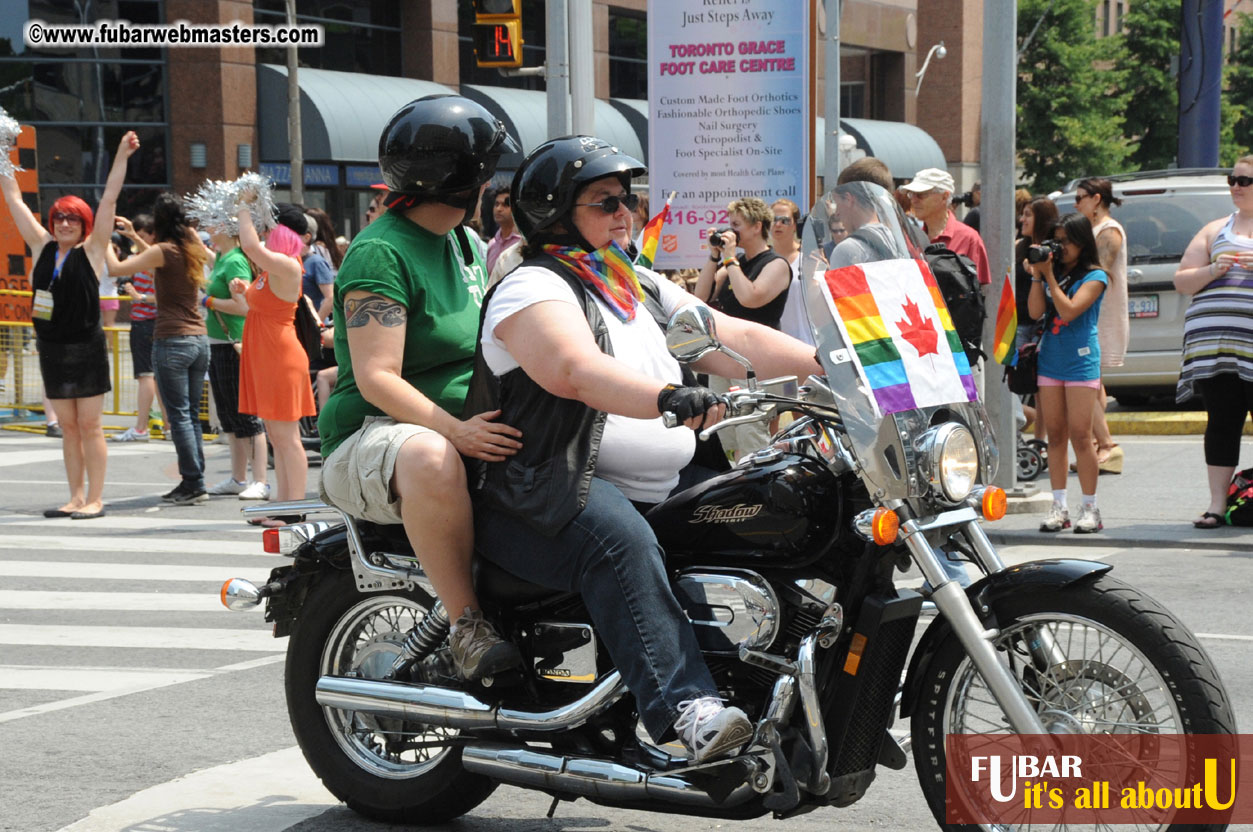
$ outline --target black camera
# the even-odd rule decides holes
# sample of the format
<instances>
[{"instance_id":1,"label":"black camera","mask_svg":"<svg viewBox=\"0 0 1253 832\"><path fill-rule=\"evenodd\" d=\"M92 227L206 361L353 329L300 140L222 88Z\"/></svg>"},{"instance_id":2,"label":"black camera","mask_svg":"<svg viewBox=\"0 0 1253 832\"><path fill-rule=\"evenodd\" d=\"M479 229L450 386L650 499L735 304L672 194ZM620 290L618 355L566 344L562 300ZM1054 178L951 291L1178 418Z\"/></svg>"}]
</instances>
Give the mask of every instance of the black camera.
<instances>
[{"instance_id":1,"label":"black camera","mask_svg":"<svg viewBox=\"0 0 1253 832\"><path fill-rule=\"evenodd\" d=\"M717 230L709 236L709 244L711 247L722 248L724 243L723 234L731 230L728 226L727 228L722 228Z\"/></svg>"},{"instance_id":2,"label":"black camera","mask_svg":"<svg viewBox=\"0 0 1253 832\"><path fill-rule=\"evenodd\" d=\"M1027 251L1027 258L1028 262L1034 264L1039 263L1061 254L1062 250L1062 244L1055 240L1046 240L1040 244L1030 246Z\"/></svg>"},{"instance_id":3,"label":"black camera","mask_svg":"<svg viewBox=\"0 0 1253 832\"><path fill-rule=\"evenodd\" d=\"M951 198L951 204L969 207L975 206L974 195L972 191L968 191L962 194Z\"/></svg>"},{"instance_id":4,"label":"black camera","mask_svg":"<svg viewBox=\"0 0 1253 832\"><path fill-rule=\"evenodd\" d=\"M133 283L134 276L125 276L121 277L115 278L115 283L118 289L121 290L127 285Z\"/></svg>"}]
</instances>

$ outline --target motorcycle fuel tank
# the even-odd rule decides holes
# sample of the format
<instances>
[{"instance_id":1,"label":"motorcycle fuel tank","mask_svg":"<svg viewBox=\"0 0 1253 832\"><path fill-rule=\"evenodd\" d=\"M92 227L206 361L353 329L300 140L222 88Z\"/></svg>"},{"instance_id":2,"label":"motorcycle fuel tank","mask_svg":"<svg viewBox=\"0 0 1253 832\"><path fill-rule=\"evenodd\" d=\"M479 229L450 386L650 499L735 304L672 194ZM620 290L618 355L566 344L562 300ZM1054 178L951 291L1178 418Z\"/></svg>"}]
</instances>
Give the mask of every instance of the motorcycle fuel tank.
<instances>
[{"instance_id":1,"label":"motorcycle fuel tank","mask_svg":"<svg viewBox=\"0 0 1253 832\"><path fill-rule=\"evenodd\" d=\"M707 563L712 556L725 565L738 562L780 567L807 562L815 552L826 547L838 531L841 512L841 495L838 480L818 461L795 454L774 452L756 454L757 459L672 496L649 511L647 517L670 561L700 560Z\"/></svg>"}]
</instances>

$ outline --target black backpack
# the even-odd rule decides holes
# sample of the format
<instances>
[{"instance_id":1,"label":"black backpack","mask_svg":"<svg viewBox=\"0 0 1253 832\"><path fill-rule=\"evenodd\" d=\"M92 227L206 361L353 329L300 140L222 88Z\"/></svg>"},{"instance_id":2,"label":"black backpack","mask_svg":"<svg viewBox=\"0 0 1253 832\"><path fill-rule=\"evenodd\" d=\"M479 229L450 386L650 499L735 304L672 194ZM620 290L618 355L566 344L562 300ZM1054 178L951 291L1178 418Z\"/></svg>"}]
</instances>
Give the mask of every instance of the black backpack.
<instances>
[{"instance_id":1,"label":"black backpack","mask_svg":"<svg viewBox=\"0 0 1253 832\"><path fill-rule=\"evenodd\" d=\"M961 341L972 368L979 359L986 357L981 348L986 311L984 298L978 278L977 268L972 260L949 249L942 243L932 243L925 248L924 256L941 292L958 336Z\"/></svg>"}]
</instances>

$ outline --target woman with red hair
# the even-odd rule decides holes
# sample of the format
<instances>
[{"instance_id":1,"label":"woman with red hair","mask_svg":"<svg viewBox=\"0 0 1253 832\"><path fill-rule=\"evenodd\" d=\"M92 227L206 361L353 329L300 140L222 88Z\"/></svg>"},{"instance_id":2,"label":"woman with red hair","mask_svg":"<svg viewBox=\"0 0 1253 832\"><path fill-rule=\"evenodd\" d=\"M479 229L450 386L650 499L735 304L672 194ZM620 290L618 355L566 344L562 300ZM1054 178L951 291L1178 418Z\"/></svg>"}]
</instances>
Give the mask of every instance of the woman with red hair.
<instances>
[{"instance_id":1,"label":"woman with red hair","mask_svg":"<svg viewBox=\"0 0 1253 832\"><path fill-rule=\"evenodd\" d=\"M307 481L307 462L299 431L299 419L316 414L309 372L309 359L296 334L294 322L296 303L302 299L302 270L300 255L304 245L301 237L282 224L273 229L263 245L253 224L250 209L246 203L238 211L240 247L262 274L250 284L237 278L230 283L231 295L248 305L242 345L238 411L262 417L274 455L277 501L304 500ZM295 515L269 517L260 524L272 528L302 519Z\"/></svg>"},{"instance_id":2,"label":"woman with red hair","mask_svg":"<svg viewBox=\"0 0 1253 832\"><path fill-rule=\"evenodd\" d=\"M84 201L72 195L59 198L52 206L45 230L27 206L14 178L0 175L0 190L22 238L37 259L30 278L33 291L32 316L44 385L63 433L63 458L70 491L70 500L58 508L45 511L45 516L89 519L104 516L103 489L107 460L107 447L101 423L104 395L111 390L106 342L101 323L99 296L100 277L105 271L118 196L125 177L127 160L140 146L134 131L123 135L95 215Z\"/></svg>"}]
</instances>

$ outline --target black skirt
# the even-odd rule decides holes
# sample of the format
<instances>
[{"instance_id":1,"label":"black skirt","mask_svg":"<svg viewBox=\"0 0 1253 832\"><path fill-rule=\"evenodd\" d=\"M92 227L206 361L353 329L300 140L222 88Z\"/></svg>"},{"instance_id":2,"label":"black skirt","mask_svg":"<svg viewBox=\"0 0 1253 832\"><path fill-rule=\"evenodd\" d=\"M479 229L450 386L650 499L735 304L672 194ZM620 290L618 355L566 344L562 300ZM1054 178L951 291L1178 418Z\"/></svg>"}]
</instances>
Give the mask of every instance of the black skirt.
<instances>
[{"instance_id":1,"label":"black skirt","mask_svg":"<svg viewBox=\"0 0 1253 832\"><path fill-rule=\"evenodd\" d=\"M79 343L61 344L37 339L37 346L46 395L49 399L65 399L86 398L107 393L112 390L109 370L107 341L103 330L97 330L91 341Z\"/></svg>"}]
</instances>

